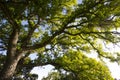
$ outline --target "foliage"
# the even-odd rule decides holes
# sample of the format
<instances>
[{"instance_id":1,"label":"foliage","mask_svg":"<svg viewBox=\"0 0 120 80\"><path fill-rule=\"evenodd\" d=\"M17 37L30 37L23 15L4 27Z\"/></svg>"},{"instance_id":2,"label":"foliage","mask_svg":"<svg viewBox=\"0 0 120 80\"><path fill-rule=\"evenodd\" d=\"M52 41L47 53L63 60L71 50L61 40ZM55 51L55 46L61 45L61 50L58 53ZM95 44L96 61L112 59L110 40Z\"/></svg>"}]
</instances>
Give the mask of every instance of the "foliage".
<instances>
[{"instance_id":1,"label":"foliage","mask_svg":"<svg viewBox=\"0 0 120 80\"><path fill-rule=\"evenodd\" d=\"M26 75L22 77L21 75L14 76L13 80L34 80L38 79L38 75L36 74L28 74L26 77Z\"/></svg>"},{"instance_id":2,"label":"foliage","mask_svg":"<svg viewBox=\"0 0 120 80\"><path fill-rule=\"evenodd\" d=\"M59 72L51 72L48 76L48 77L42 79L45 80L52 80L50 79L55 80L113 80L113 78L112 78L109 70L106 65L99 61L94 60L96 59L90 58L89 58L80 52L76 51L69 50L66 54L62 55L64 56L56 59L56 65L57 63L56 67L58 70L58 71ZM57 68L58 63L59 65ZM59 71L59 70L63 70L61 71ZM64 74L63 72L64 69Z\"/></svg>"},{"instance_id":3,"label":"foliage","mask_svg":"<svg viewBox=\"0 0 120 80\"><path fill-rule=\"evenodd\" d=\"M51 72L51 74L50 72L46 78L45 77L41 80L52 80L50 79L55 80L60 80L60 76L59 72Z\"/></svg>"},{"instance_id":4,"label":"foliage","mask_svg":"<svg viewBox=\"0 0 120 80\"><path fill-rule=\"evenodd\" d=\"M119 62L119 57L115 55L119 55L119 53L115 54L108 51L107 52L105 51L103 46L104 46L108 44L118 44L120 39L120 32L118 31L120 26L120 0L83 0L81 1L83 2L78 4L77 0L23 0L4 0L0 1L0 51L6 52L4 56L0 56L0 79L3 80L8 80L14 76L12 75L19 74L24 74L23 69L27 69L28 73L29 73L32 68L36 66L40 66L48 64L50 64L54 65L53 60L60 57L69 49L73 49L86 53L90 53L91 51L95 51L101 59L104 58L109 58L110 60ZM37 52L36 59L32 60L29 55L34 54L36 54ZM103 41L105 45L102 44Z\"/></svg>"}]
</instances>

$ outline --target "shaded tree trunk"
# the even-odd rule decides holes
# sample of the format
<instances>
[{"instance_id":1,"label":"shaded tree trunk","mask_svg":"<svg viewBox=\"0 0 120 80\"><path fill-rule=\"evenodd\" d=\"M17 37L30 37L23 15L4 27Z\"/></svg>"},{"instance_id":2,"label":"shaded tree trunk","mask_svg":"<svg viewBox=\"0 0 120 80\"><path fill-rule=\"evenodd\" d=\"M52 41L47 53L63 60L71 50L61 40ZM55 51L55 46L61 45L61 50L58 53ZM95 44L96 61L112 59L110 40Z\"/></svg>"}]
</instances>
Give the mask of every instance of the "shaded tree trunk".
<instances>
[{"instance_id":1,"label":"shaded tree trunk","mask_svg":"<svg viewBox=\"0 0 120 80\"><path fill-rule=\"evenodd\" d=\"M9 63L10 62L6 63L6 64L3 69L0 76L0 80L11 80L12 77L16 68L16 66L18 62L17 60L13 60Z\"/></svg>"},{"instance_id":2,"label":"shaded tree trunk","mask_svg":"<svg viewBox=\"0 0 120 80\"><path fill-rule=\"evenodd\" d=\"M19 57L15 56L10 58L8 57L6 60L6 64L5 62L3 69L0 74L0 80L12 80L12 78L14 74L16 68L19 61L22 56L22 54L18 56Z\"/></svg>"},{"instance_id":3,"label":"shaded tree trunk","mask_svg":"<svg viewBox=\"0 0 120 80\"><path fill-rule=\"evenodd\" d=\"M22 56L22 50L21 52L17 50L17 44L19 35L19 31L21 31L17 28L13 28L13 30L12 34L11 34L8 42L7 53L6 57L6 61L0 74L0 80L11 80L13 76L17 65Z\"/></svg>"}]
</instances>

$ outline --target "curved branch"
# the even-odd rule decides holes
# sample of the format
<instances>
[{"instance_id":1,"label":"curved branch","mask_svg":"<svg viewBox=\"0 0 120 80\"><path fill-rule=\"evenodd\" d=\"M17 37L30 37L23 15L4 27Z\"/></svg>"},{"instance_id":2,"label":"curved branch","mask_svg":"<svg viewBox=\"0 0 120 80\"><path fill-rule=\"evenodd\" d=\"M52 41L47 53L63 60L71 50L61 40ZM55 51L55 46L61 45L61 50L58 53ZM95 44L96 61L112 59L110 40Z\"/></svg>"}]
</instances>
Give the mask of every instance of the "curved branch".
<instances>
[{"instance_id":1,"label":"curved branch","mask_svg":"<svg viewBox=\"0 0 120 80\"><path fill-rule=\"evenodd\" d=\"M102 57L110 59L112 58L110 56L106 56L100 53L102 52L97 48L95 47L93 43L90 42L90 40L86 39L81 35L79 35L82 39L86 41L91 45L94 50L96 50L96 51L99 55L99 57Z\"/></svg>"},{"instance_id":2,"label":"curved branch","mask_svg":"<svg viewBox=\"0 0 120 80\"><path fill-rule=\"evenodd\" d=\"M41 48L52 42L53 39L57 36L63 33L65 33L65 28L66 30L69 26L68 25L72 22L79 16L82 14L87 13L89 13L89 10L94 7L98 5L99 4L103 3L103 1L98 1L100 2L97 2L93 5L90 7L88 8L90 9L86 9L82 11L81 8L82 7L75 9L77 10L73 11L73 14L72 12L70 16L69 16L64 20L63 21L61 28L57 31L53 33L53 35L48 37L44 42L37 43L32 46L29 46L25 49L28 50L32 50L36 49ZM88 33L89 33L89 32L88 31ZM95 32L94 31L94 33L95 33Z\"/></svg>"}]
</instances>

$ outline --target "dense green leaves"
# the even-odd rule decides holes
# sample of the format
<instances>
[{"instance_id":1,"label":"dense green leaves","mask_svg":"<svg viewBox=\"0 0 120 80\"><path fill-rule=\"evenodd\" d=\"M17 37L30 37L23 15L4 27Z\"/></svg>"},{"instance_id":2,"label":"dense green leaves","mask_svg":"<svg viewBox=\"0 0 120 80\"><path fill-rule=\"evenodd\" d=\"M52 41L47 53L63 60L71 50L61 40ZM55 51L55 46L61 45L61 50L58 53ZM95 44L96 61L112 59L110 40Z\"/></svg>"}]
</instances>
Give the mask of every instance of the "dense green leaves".
<instances>
[{"instance_id":1,"label":"dense green leaves","mask_svg":"<svg viewBox=\"0 0 120 80\"><path fill-rule=\"evenodd\" d=\"M49 79L58 80L76 80L74 79L81 80L113 80L113 78L112 78L108 69L106 65L105 65L101 62L94 60L96 59L89 58L80 52L76 51L69 50L68 52L63 55L63 57L60 57L56 59L56 63L60 65L58 67L56 64L57 69L60 70L62 69L65 70L63 74L63 71L59 72L60 71L56 72L52 72L48 75L49 76L43 79L44 80L51 80ZM65 72L66 70L66 74Z\"/></svg>"}]
</instances>

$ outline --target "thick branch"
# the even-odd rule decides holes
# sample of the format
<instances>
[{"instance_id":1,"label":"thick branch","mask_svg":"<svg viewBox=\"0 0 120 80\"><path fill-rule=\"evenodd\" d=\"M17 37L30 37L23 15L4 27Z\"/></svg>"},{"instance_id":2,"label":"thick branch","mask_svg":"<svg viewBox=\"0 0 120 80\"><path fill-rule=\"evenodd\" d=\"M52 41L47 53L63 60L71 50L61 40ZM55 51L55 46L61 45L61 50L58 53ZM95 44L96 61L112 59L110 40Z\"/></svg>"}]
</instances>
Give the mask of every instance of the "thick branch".
<instances>
[{"instance_id":1,"label":"thick branch","mask_svg":"<svg viewBox=\"0 0 120 80\"><path fill-rule=\"evenodd\" d=\"M18 4L16 5L24 4L28 4L28 0L23 1L19 1L15 0L17 1L9 0L7 1L0 1L0 3L8 5L9 4Z\"/></svg>"},{"instance_id":2,"label":"thick branch","mask_svg":"<svg viewBox=\"0 0 120 80\"><path fill-rule=\"evenodd\" d=\"M90 7L88 8L90 9L82 10L84 11L80 10L81 8L76 9L72 14L71 12L71 15L66 18L63 22L61 27L58 31L54 32L54 34L53 35L48 37L44 42L38 43L37 43L32 46L27 47L26 50L32 50L40 48L45 46L50 43L51 43L51 42L54 38L62 33L64 33L64 30L69 27L67 27L68 25L69 24L75 20L76 18L82 14L87 13L89 13L89 10L94 7L98 5L99 4L104 3L101 1L99 2L98 2Z\"/></svg>"},{"instance_id":3,"label":"thick branch","mask_svg":"<svg viewBox=\"0 0 120 80\"><path fill-rule=\"evenodd\" d=\"M89 31L89 32L84 31L76 33L72 33L65 31L64 32L64 33L74 36L82 34L115 34L120 35L120 32L114 31L110 31L98 32Z\"/></svg>"},{"instance_id":4,"label":"thick branch","mask_svg":"<svg viewBox=\"0 0 120 80\"><path fill-rule=\"evenodd\" d=\"M4 13L4 17L7 18L8 22L15 28L18 27L17 23L16 22L12 16L13 16L11 12L8 8L7 5L0 3L0 7L3 13Z\"/></svg>"},{"instance_id":5,"label":"thick branch","mask_svg":"<svg viewBox=\"0 0 120 80\"><path fill-rule=\"evenodd\" d=\"M12 32L9 38L8 47L8 51L9 55L8 53L9 57L11 54L13 56L16 50L17 43L20 30L20 27L17 23L12 16L12 14L10 10L8 9L7 5L3 4L0 3L0 7L2 10L4 14L4 15L12 26Z\"/></svg>"},{"instance_id":6,"label":"thick branch","mask_svg":"<svg viewBox=\"0 0 120 80\"><path fill-rule=\"evenodd\" d=\"M30 29L27 35L28 36L24 36L26 37L22 40L22 48L25 49L28 45L34 32L37 27L36 28L37 24L35 27L31 28Z\"/></svg>"}]
</instances>

